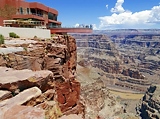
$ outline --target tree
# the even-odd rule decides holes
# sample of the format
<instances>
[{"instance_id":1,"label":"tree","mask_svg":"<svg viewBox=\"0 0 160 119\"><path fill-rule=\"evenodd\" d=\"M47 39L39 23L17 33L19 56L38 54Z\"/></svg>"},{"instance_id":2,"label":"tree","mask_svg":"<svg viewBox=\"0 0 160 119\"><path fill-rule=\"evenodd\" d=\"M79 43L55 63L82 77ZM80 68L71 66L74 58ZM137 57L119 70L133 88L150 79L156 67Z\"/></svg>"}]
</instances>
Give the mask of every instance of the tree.
<instances>
[{"instance_id":1,"label":"tree","mask_svg":"<svg viewBox=\"0 0 160 119\"><path fill-rule=\"evenodd\" d=\"M12 15L15 15L17 10L16 7L6 4L7 5L5 5L2 7L0 7L0 17L7 18L8 19L12 19Z\"/></svg>"}]
</instances>

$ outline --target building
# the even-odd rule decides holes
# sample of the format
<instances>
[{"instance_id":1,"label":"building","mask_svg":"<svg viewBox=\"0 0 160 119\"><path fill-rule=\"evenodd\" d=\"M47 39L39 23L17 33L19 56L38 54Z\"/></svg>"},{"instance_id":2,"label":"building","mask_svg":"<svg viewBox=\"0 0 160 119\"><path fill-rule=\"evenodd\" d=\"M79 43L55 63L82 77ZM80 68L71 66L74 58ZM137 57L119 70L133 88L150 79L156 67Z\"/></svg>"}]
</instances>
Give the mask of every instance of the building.
<instances>
[{"instance_id":1,"label":"building","mask_svg":"<svg viewBox=\"0 0 160 119\"><path fill-rule=\"evenodd\" d=\"M36 2L27 2L24 0L0 0L0 8L4 8L6 5L10 7L11 5L14 9L15 7L15 13L11 14L11 16L10 17L6 16L6 17L0 14L0 26L13 27L22 27L39 28L44 28L51 29L51 33L59 33L75 32L79 32L83 33L87 32L88 33L93 31L89 28L85 28L81 29L75 28L74 29L70 28L62 28L61 25L62 24L61 22L57 20L58 15L58 11L52 8L46 6L40 3ZM57 32L56 32L56 28L59 31Z\"/></svg>"},{"instance_id":2,"label":"building","mask_svg":"<svg viewBox=\"0 0 160 119\"><path fill-rule=\"evenodd\" d=\"M34 2L30 2L30 3L23 0L1 0L2 2L1 7L5 6L6 5L12 6L16 8L16 13L12 15L12 20L16 20L14 21L4 21L4 25L12 25L8 22L13 22L13 27L14 26L18 25L18 21L21 21L21 23L23 23L24 20L27 25L27 20L28 22L28 27L32 27L37 24L38 27L40 24L47 27L48 28L56 27L60 27L61 26L61 22L57 21L58 11L52 8L46 6L40 3ZM0 25L3 25L3 21L1 21L7 19L5 18L1 18ZM22 24L19 25L23 26L24 25ZM24 26L27 26L25 23ZM9 20L11 20L10 18ZM8 23L10 24L7 24Z\"/></svg>"}]
</instances>

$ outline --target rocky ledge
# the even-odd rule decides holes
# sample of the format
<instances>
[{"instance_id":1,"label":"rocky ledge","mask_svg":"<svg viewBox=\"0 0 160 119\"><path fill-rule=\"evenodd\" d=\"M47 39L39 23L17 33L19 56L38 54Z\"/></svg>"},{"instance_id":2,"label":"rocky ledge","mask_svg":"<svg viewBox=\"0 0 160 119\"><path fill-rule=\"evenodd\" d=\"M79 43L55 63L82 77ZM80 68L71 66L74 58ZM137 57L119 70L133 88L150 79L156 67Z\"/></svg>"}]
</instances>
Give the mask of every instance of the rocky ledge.
<instances>
[{"instance_id":1,"label":"rocky ledge","mask_svg":"<svg viewBox=\"0 0 160 119\"><path fill-rule=\"evenodd\" d=\"M76 43L74 37L68 36L59 35L49 39L45 40L45 39L18 39L5 40L5 44L0 47L0 109L0 115L1 119L6 119L10 118L15 119L19 118L28 119L34 118L35 119L55 119L62 116L63 119L68 117L62 115L77 114L84 115L84 106L81 102L80 97L80 83L76 80L75 76L76 72L76 61L77 57L76 53ZM74 115L70 117L75 117ZM80 116L76 116L80 118Z\"/></svg>"}]
</instances>

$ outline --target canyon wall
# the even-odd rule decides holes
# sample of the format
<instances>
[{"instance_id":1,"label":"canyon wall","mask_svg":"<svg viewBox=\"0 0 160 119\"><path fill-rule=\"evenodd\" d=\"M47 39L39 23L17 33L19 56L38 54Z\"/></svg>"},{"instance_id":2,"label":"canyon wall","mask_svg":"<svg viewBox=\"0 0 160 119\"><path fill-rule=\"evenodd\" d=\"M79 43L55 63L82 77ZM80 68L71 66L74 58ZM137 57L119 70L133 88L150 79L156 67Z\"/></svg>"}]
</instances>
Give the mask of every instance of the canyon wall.
<instances>
[{"instance_id":1,"label":"canyon wall","mask_svg":"<svg viewBox=\"0 0 160 119\"><path fill-rule=\"evenodd\" d=\"M143 75L137 70L127 66L125 62L126 62L126 60L120 52L119 52L114 44L107 36L103 35L96 35L92 34L94 35L74 35L75 39L76 38L78 50L78 55L80 60L78 60L78 64L82 66L90 66L95 68L98 69L99 74L104 79L103 81L105 82L106 86L110 86L118 89L118 88L126 90L126 89L131 91L140 92L145 92L147 88L150 84L144 75Z\"/></svg>"},{"instance_id":2,"label":"canyon wall","mask_svg":"<svg viewBox=\"0 0 160 119\"><path fill-rule=\"evenodd\" d=\"M160 39L160 35L156 34L154 34L158 32L153 32L150 34L145 34L145 33L142 35L137 34L135 35L126 35L120 34L122 35L116 35L110 36L111 40L115 43L117 48L125 59L126 59L126 65L135 69L137 69L151 81L149 82L156 83L160 83L159 78L160 80Z\"/></svg>"}]
</instances>

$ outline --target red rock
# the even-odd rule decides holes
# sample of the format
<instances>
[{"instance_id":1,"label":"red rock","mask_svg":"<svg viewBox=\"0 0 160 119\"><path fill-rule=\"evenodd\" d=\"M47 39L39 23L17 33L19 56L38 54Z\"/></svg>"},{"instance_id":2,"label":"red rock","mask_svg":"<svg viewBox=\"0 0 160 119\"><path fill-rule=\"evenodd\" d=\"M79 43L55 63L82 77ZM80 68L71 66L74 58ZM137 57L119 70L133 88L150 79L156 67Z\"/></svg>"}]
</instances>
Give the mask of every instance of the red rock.
<instances>
[{"instance_id":1,"label":"red rock","mask_svg":"<svg viewBox=\"0 0 160 119\"><path fill-rule=\"evenodd\" d=\"M0 112L0 117L9 109L16 105L20 105L32 99L33 98L40 96L42 94L41 90L36 87L32 87L34 88L27 89L22 92L19 93L19 94L12 98L4 100L5 101L0 102L0 110L1 114Z\"/></svg>"},{"instance_id":2,"label":"red rock","mask_svg":"<svg viewBox=\"0 0 160 119\"><path fill-rule=\"evenodd\" d=\"M14 105L16 106L14 106L6 111L3 117L0 118L2 119L45 119L45 114L44 110L33 107L25 106Z\"/></svg>"},{"instance_id":3,"label":"red rock","mask_svg":"<svg viewBox=\"0 0 160 119\"><path fill-rule=\"evenodd\" d=\"M41 88L41 90L47 90L44 88L49 88L48 83L49 81L53 80L53 76L51 75L53 75L51 71L44 70L42 71L37 71L35 72L30 70L24 69L26 70L15 70L10 68L0 67L0 73L1 71L0 80L0 89L4 89L14 92L17 90L23 90L31 87L36 86Z\"/></svg>"},{"instance_id":4,"label":"red rock","mask_svg":"<svg viewBox=\"0 0 160 119\"><path fill-rule=\"evenodd\" d=\"M61 111L64 112L77 105L79 100L80 92L80 83L75 80L71 80L61 83L57 83L56 88L57 96L57 100L60 104Z\"/></svg>"},{"instance_id":5,"label":"red rock","mask_svg":"<svg viewBox=\"0 0 160 119\"><path fill-rule=\"evenodd\" d=\"M27 105L35 106L39 104L40 106L43 102L44 103L43 107L47 106L46 99L47 101L51 101L54 99L60 103L59 107L65 111L69 111L66 113L72 113L72 108L74 108L73 114L74 113L81 113L81 111L79 103L80 87L80 83L78 81L74 80L75 78L76 64L77 56L76 47L76 43L74 38L69 36L61 36L59 35L58 37L54 37L54 40L40 41L35 42L37 43L32 43L32 45L26 43L25 45L18 44L18 46L27 48L27 50L25 51L18 52L7 54L6 53L5 58L1 57L0 56L0 61L3 61L3 63L0 62L0 66L3 65L13 68L11 69L1 69L0 67L0 72L3 72L0 77L0 89L6 89L14 93L20 91L24 90L28 88L36 86L40 88L42 92L44 92L49 89L55 88L56 89L55 96L53 93L49 94L49 98L45 98L45 97L46 96L42 95L37 98L35 98L30 101L25 103ZM38 71L40 70L51 70L49 71ZM27 70L28 69L33 70L34 72ZM19 70L17 71L13 71L15 70L12 69L17 69ZM1 77L2 75L3 79Z\"/></svg>"}]
</instances>

